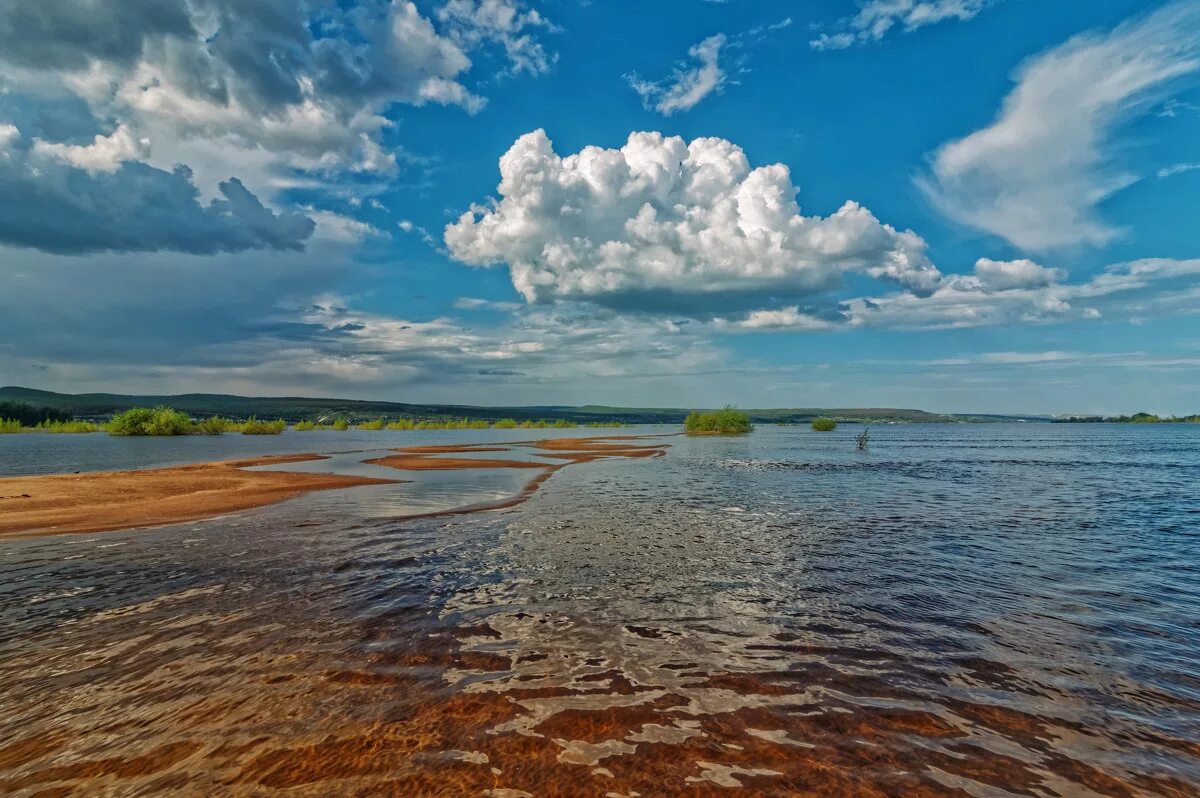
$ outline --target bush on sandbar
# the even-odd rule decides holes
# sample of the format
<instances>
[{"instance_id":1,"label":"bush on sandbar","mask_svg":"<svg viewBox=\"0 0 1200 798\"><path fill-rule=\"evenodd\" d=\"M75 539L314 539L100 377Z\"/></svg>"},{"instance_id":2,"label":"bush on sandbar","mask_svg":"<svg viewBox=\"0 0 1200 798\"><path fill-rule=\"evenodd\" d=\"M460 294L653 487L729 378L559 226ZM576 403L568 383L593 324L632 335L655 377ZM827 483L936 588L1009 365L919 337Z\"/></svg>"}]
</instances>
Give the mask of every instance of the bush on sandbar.
<instances>
[{"instance_id":1,"label":"bush on sandbar","mask_svg":"<svg viewBox=\"0 0 1200 798\"><path fill-rule=\"evenodd\" d=\"M269 420L260 420L253 416L240 425L242 434L247 435L261 435L280 434L286 429L287 425L283 419Z\"/></svg>"},{"instance_id":2,"label":"bush on sandbar","mask_svg":"<svg viewBox=\"0 0 1200 798\"><path fill-rule=\"evenodd\" d=\"M814 431L825 432L832 431L837 428L837 423L834 419L826 417L817 417L812 421L811 426Z\"/></svg>"},{"instance_id":3,"label":"bush on sandbar","mask_svg":"<svg viewBox=\"0 0 1200 798\"><path fill-rule=\"evenodd\" d=\"M735 408L730 404L719 410L710 412L694 411L687 416L684 422L686 432L696 434L741 434L750 432L753 428L748 414Z\"/></svg>"},{"instance_id":4,"label":"bush on sandbar","mask_svg":"<svg viewBox=\"0 0 1200 798\"><path fill-rule=\"evenodd\" d=\"M186 414L168 407L162 406L154 408L132 408L115 415L106 427L109 434L116 436L168 436L193 434L196 430L196 424Z\"/></svg>"}]
</instances>

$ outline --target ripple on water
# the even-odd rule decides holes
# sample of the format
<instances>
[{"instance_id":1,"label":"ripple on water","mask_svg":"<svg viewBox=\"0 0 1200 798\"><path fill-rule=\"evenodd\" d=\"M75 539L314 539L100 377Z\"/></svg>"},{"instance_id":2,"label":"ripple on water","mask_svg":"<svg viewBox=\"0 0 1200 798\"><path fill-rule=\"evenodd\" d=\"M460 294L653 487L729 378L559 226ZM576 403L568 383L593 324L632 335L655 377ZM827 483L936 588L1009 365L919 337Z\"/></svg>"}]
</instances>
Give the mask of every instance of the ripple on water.
<instances>
[{"instance_id":1,"label":"ripple on water","mask_svg":"<svg viewBox=\"0 0 1200 798\"><path fill-rule=\"evenodd\" d=\"M694 795L715 794L1065 796L1196 795L1200 789L1200 596L1196 530L1200 480L1162 475L1196 473L1198 447L1178 446L1178 432L1100 426L921 426L874 429L869 460L852 451L852 429L820 436L802 430L765 428L745 439L675 439L665 459L594 463L558 472L526 505L495 513L395 523L368 498L331 493L245 514L156 530L6 543L0 567L0 792L7 794L252 794L285 789L301 794Z\"/></svg>"}]
</instances>

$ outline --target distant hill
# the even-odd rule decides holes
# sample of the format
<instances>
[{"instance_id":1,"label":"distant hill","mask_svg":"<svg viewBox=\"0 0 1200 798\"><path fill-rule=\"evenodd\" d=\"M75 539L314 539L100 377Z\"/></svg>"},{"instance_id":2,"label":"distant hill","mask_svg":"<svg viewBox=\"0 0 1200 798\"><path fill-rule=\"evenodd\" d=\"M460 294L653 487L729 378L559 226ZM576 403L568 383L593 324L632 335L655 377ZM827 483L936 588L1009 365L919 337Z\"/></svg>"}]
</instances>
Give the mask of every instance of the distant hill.
<instances>
[{"instance_id":1,"label":"distant hill","mask_svg":"<svg viewBox=\"0 0 1200 798\"><path fill-rule=\"evenodd\" d=\"M707 408L633 408L592 405L580 406L534 406L492 407L460 405L414 404L392 402L300 397L246 397L224 394L189 394L150 396L102 393L66 394L21 387L0 387L0 402L9 401L69 412L80 418L101 419L131 407L167 405L198 417L213 415L241 418L255 415L261 418L283 418L289 421L339 417L355 420L386 417L497 419L568 419L578 422L602 421L679 424L690 410ZM817 416L828 416L843 422L898 423L929 422L1046 421L1042 417L965 414L936 414L918 410L882 408L780 408L745 410L756 423L807 423Z\"/></svg>"}]
</instances>

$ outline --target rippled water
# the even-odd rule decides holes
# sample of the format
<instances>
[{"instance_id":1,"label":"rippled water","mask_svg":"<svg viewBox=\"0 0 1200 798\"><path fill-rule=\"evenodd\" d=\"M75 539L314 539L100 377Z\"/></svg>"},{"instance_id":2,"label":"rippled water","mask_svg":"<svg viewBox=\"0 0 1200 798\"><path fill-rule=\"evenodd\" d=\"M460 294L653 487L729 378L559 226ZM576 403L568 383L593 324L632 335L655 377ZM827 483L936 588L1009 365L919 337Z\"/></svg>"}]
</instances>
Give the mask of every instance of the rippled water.
<instances>
[{"instance_id":1,"label":"rippled water","mask_svg":"<svg viewBox=\"0 0 1200 798\"><path fill-rule=\"evenodd\" d=\"M913 425L874 428L870 452L854 452L852 426L829 434L767 426L743 438L672 438L665 458L585 463L557 472L529 502L501 512L397 522L383 518L389 491L375 487L322 493L242 515L151 530L0 542L0 794L262 794L284 789L298 795L668 795L681 794L1070 796L1199 795L1200 779L1200 428L1091 425ZM6 470L37 470L6 443L0 462ZM72 443L77 469L104 443ZM273 452L303 436L287 435L240 454ZM249 446L229 435L205 446Z\"/></svg>"}]
</instances>

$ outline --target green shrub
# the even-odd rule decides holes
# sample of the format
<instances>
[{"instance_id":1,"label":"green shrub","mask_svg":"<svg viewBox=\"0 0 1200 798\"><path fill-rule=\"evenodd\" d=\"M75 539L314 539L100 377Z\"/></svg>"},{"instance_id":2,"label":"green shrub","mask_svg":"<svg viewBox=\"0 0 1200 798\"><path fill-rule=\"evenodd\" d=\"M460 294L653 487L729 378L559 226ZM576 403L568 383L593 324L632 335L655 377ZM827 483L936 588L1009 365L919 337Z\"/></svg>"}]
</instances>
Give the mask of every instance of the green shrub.
<instances>
[{"instance_id":1,"label":"green shrub","mask_svg":"<svg viewBox=\"0 0 1200 798\"><path fill-rule=\"evenodd\" d=\"M257 435L280 434L286 429L287 425L283 419L278 419L269 421L265 420L260 420L253 416L241 425L241 432L245 435Z\"/></svg>"},{"instance_id":2,"label":"green shrub","mask_svg":"<svg viewBox=\"0 0 1200 798\"><path fill-rule=\"evenodd\" d=\"M812 421L811 426L814 431L824 432L833 431L837 426L837 422L833 419L826 417L817 417Z\"/></svg>"},{"instance_id":3,"label":"green shrub","mask_svg":"<svg viewBox=\"0 0 1200 798\"><path fill-rule=\"evenodd\" d=\"M385 421L382 419L375 419L373 420L365 421L358 424L357 428L361 430L374 431L383 429L385 425Z\"/></svg>"},{"instance_id":4,"label":"green shrub","mask_svg":"<svg viewBox=\"0 0 1200 798\"><path fill-rule=\"evenodd\" d=\"M79 420L59 421L46 420L36 425L35 430L50 433L70 434L91 433L98 431L100 426L92 422Z\"/></svg>"},{"instance_id":5,"label":"green shrub","mask_svg":"<svg viewBox=\"0 0 1200 798\"><path fill-rule=\"evenodd\" d=\"M231 420L218 416L214 416L205 419L197 423L196 430L197 434L218 435L230 431L236 431L239 425Z\"/></svg>"},{"instance_id":6,"label":"green shrub","mask_svg":"<svg viewBox=\"0 0 1200 798\"><path fill-rule=\"evenodd\" d=\"M302 420L293 424L293 430L298 431L311 431L317 429L317 425L315 422L308 420Z\"/></svg>"},{"instance_id":7,"label":"green shrub","mask_svg":"<svg viewBox=\"0 0 1200 798\"><path fill-rule=\"evenodd\" d=\"M684 422L686 432L696 434L741 434L750 432L753 428L748 415L730 405L726 406L720 410L709 412L694 411L687 416Z\"/></svg>"},{"instance_id":8,"label":"green shrub","mask_svg":"<svg viewBox=\"0 0 1200 798\"><path fill-rule=\"evenodd\" d=\"M511 418L505 418L496 421L493 426L498 429L515 429L518 425L517 421Z\"/></svg>"},{"instance_id":9,"label":"green shrub","mask_svg":"<svg viewBox=\"0 0 1200 798\"><path fill-rule=\"evenodd\" d=\"M338 418L333 422L332 429L339 431L345 431L349 429L349 423L346 419L342 418Z\"/></svg>"},{"instance_id":10,"label":"green shrub","mask_svg":"<svg viewBox=\"0 0 1200 798\"><path fill-rule=\"evenodd\" d=\"M402 431L415 429L415 422L411 419L403 418L390 422L385 426L389 430L400 430Z\"/></svg>"},{"instance_id":11,"label":"green shrub","mask_svg":"<svg viewBox=\"0 0 1200 798\"><path fill-rule=\"evenodd\" d=\"M132 408L115 415L107 426L108 434L118 436L168 436L193 434L196 430L196 425L185 413L167 407L155 408Z\"/></svg>"},{"instance_id":12,"label":"green shrub","mask_svg":"<svg viewBox=\"0 0 1200 798\"><path fill-rule=\"evenodd\" d=\"M567 419L558 419L553 423L554 428L574 428L578 425L576 423Z\"/></svg>"},{"instance_id":13,"label":"green shrub","mask_svg":"<svg viewBox=\"0 0 1200 798\"><path fill-rule=\"evenodd\" d=\"M20 433L25 431L25 428L19 420L15 419L0 419L0 434Z\"/></svg>"}]
</instances>

